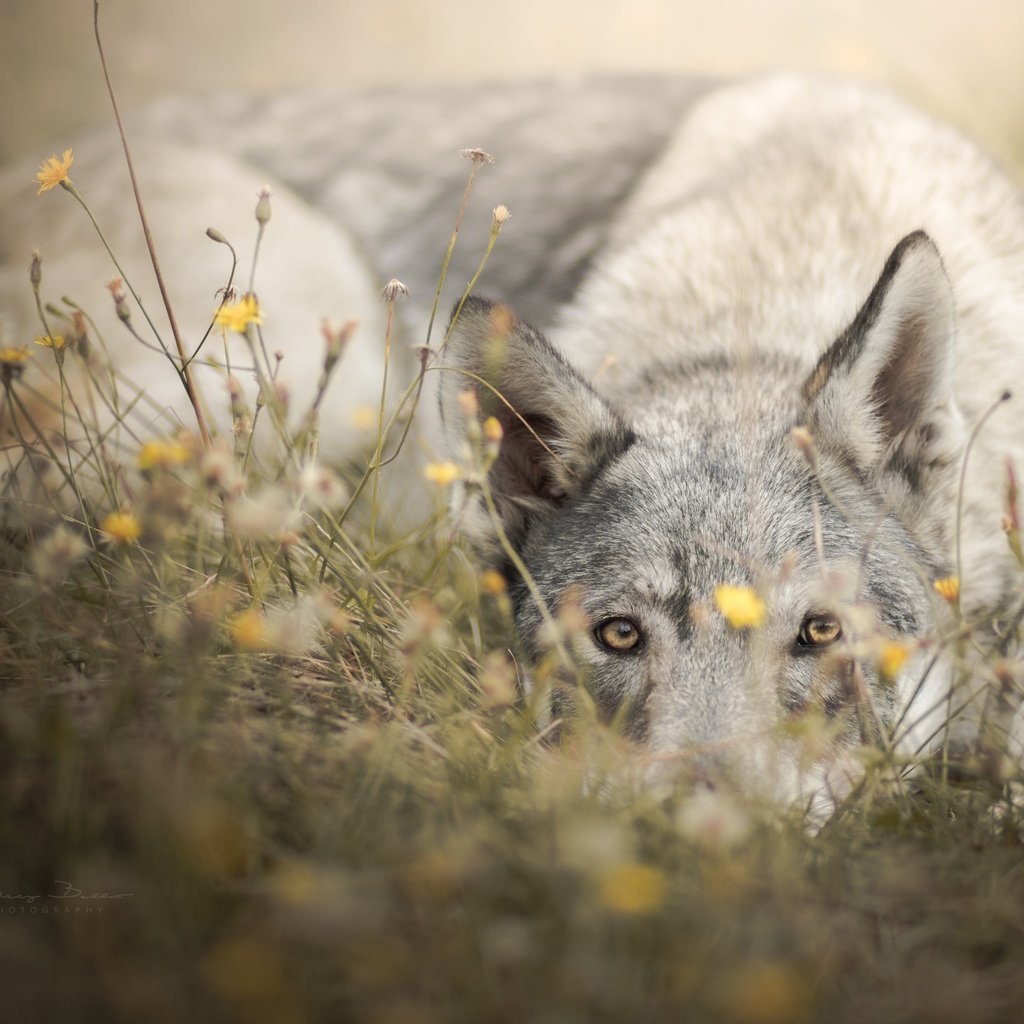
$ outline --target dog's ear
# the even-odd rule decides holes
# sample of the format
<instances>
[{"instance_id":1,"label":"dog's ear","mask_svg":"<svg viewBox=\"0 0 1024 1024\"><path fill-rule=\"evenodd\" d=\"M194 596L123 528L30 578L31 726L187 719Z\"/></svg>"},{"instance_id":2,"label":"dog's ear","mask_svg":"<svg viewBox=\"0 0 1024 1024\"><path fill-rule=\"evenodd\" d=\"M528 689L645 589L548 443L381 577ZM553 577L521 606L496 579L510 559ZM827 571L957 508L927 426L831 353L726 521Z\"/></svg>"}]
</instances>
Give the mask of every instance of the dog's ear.
<instances>
[{"instance_id":1,"label":"dog's ear","mask_svg":"<svg viewBox=\"0 0 1024 1024\"><path fill-rule=\"evenodd\" d=\"M440 403L444 442L449 455L460 465L474 464L469 429L471 419L496 418L502 430L501 444L486 477L501 526L513 544L518 545L534 519L552 514L579 492L600 468L631 445L634 436L625 423L539 332L517 318L507 306L472 297L455 310L441 364ZM478 481L463 479L453 495L453 505L460 528L497 556L498 535Z\"/></svg>"},{"instance_id":2,"label":"dog's ear","mask_svg":"<svg viewBox=\"0 0 1024 1024\"><path fill-rule=\"evenodd\" d=\"M807 424L820 448L837 452L845 460L852 459L859 472L877 483L893 509L925 542L941 544L948 538L950 500L965 440L963 425L954 394L956 323L952 290L936 246L923 231L907 235L894 249L871 293L849 327L824 354L803 386Z\"/></svg>"}]
</instances>

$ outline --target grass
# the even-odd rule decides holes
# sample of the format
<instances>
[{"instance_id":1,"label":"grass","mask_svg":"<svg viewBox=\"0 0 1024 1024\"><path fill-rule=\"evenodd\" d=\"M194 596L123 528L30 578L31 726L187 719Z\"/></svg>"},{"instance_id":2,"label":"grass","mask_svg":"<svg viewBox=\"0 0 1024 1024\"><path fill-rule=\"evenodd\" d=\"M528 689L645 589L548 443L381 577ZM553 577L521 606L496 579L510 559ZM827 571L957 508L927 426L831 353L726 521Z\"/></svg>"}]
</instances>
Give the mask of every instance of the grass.
<instances>
[{"instance_id":1,"label":"grass","mask_svg":"<svg viewBox=\"0 0 1024 1024\"><path fill-rule=\"evenodd\" d=\"M654 795L614 784L630 754L613 730L586 719L555 744L539 707L518 693L508 600L501 587L431 523L409 537L386 532L373 467L392 451L401 430L381 412L370 467L340 480L310 462L316 429L286 431L268 383L263 411L237 411L235 437L206 445L200 435L130 438L131 383L120 380L83 317L45 304L38 267L32 276L47 337L63 327L67 345L51 348L51 400L30 385L21 356L0 354L8 438L0 620L0 954L7 970L4 1004L13 1019L293 1022L339 1020L417 1024L460 1022L725 1021L745 1023L1015 1020L1024 1001L1024 863L1019 809L995 772L962 784L922 776L912 791L885 786L885 765L869 767L865 784L819 832L734 796ZM249 449L252 415L275 418L284 435L278 459ZM266 378L273 374L256 324L236 320ZM41 428L32 412L45 406L56 432Z\"/></svg>"}]
</instances>

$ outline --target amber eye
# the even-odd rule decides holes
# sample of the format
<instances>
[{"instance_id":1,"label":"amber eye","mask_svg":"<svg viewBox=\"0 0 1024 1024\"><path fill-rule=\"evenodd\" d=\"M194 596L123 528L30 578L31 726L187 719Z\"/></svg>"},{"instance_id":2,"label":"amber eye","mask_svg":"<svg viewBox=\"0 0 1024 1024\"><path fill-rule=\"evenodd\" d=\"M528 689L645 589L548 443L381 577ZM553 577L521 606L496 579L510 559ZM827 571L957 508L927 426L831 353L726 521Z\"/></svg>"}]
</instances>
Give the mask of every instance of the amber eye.
<instances>
[{"instance_id":1,"label":"amber eye","mask_svg":"<svg viewBox=\"0 0 1024 1024\"><path fill-rule=\"evenodd\" d=\"M797 641L800 646L807 647L820 647L830 645L840 638L842 632L839 620L831 614L815 614L807 617L801 626Z\"/></svg>"},{"instance_id":2,"label":"amber eye","mask_svg":"<svg viewBox=\"0 0 1024 1024\"><path fill-rule=\"evenodd\" d=\"M629 619L618 617L605 620L596 627L595 634L598 641L605 649L615 653L625 653L635 650L641 642L641 634L639 628Z\"/></svg>"}]
</instances>

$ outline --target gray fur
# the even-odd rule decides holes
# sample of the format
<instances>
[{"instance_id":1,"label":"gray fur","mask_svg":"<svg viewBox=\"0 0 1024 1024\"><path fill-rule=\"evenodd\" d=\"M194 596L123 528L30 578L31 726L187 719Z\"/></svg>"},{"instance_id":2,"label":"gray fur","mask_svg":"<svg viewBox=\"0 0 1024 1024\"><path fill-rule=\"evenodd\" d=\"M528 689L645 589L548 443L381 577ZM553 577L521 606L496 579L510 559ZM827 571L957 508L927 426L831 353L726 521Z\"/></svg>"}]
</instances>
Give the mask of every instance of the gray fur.
<instances>
[{"instance_id":1,"label":"gray fur","mask_svg":"<svg viewBox=\"0 0 1024 1024\"><path fill-rule=\"evenodd\" d=\"M635 437L579 493L535 507L516 533L519 555L549 610L577 600L589 625L574 638L596 705L647 749L655 778L677 763L785 800L837 796L857 777L854 747L893 732L902 755L917 757L938 743L952 671L947 649L932 663L948 615L931 584L954 571L954 508L967 431L1005 390L1024 391L1024 211L1019 193L968 141L878 90L827 79L774 75L719 90L698 103L615 219L604 251L563 313L546 352L552 368L566 355L608 403L589 427L602 440L611 414ZM980 434L968 468L963 533L963 609L984 635L1001 609L1020 602L1020 583L999 527L1005 458L1021 456L1022 437L1009 407ZM768 602L762 629L732 629L714 605L719 583L755 587ZM534 658L544 653L543 616L508 561L519 632ZM821 649L797 644L805 617L821 611L838 615L844 635ZM640 627L642 644L626 652L605 650L593 627L621 616ZM493 551L492 526L470 489L456 497L461 521ZM794 723L811 711L824 717L828 741L813 752L792 738ZM468 322L457 324L450 359L465 361L480 342L481 306ZM501 379L519 394L535 392L548 372L536 359ZM879 674L879 653L889 641L915 652L892 683ZM590 456L573 412L567 458L573 467ZM460 426L448 417L450 451L460 451ZM560 437L559 408L551 409L548 431ZM804 430L803 452L793 441L793 428Z\"/></svg>"}]
</instances>

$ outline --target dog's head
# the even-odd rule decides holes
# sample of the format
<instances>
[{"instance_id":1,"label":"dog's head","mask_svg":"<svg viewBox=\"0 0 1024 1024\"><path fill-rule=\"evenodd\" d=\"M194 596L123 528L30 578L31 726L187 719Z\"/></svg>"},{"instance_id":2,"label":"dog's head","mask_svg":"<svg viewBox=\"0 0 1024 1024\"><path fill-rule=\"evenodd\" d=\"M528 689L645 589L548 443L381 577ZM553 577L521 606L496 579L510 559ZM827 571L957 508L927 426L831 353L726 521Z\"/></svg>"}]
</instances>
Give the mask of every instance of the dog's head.
<instances>
[{"instance_id":1,"label":"dog's head","mask_svg":"<svg viewBox=\"0 0 1024 1024\"><path fill-rule=\"evenodd\" d=\"M710 782L727 779L785 800L846 786L854 773L850 752L864 742L901 738L904 751L924 746L941 721L948 670L935 663L934 635L942 603L932 583L950 571L947 557L963 431L953 396L954 301L938 253L926 235L916 232L897 245L860 313L811 369L766 353L732 361L725 353L651 368L627 403L608 401L539 334L502 305L471 299L458 314L446 352L440 403L451 456L471 466L453 502L457 522L508 580L522 644L541 663L561 635L583 673L584 694L644 750L656 777L678 764ZM478 417L495 417L503 430L496 456L469 439ZM554 710L565 714L581 691L555 686Z\"/></svg>"}]
</instances>

